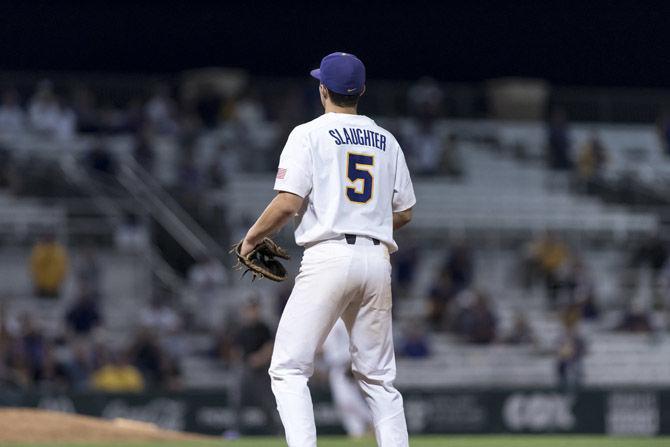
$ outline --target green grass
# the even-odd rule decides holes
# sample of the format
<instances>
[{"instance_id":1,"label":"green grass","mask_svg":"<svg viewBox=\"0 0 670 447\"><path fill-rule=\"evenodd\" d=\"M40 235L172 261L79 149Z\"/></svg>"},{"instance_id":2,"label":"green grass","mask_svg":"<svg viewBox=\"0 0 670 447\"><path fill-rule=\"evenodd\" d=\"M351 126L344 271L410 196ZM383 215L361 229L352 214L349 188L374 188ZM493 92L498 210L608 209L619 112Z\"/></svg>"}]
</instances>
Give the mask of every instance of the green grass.
<instances>
[{"instance_id":1,"label":"green grass","mask_svg":"<svg viewBox=\"0 0 670 447\"><path fill-rule=\"evenodd\" d=\"M476 436L432 436L412 437L410 443L411 447L666 447L670 446L670 437L656 438L612 437L598 436L492 436L478 435ZM17 444L3 445L3 447L113 447L117 446L128 447L218 447L222 446L231 447L283 447L287 444L282 440L277 438L250 437L234 441L223 441L179 443L135 443L113 444L88 444L84 443L76 444ZM374 440L370 439L354 441L341 437L321 437L319 441L319 447L376 447Z\"/></svg>"}]
</instances>

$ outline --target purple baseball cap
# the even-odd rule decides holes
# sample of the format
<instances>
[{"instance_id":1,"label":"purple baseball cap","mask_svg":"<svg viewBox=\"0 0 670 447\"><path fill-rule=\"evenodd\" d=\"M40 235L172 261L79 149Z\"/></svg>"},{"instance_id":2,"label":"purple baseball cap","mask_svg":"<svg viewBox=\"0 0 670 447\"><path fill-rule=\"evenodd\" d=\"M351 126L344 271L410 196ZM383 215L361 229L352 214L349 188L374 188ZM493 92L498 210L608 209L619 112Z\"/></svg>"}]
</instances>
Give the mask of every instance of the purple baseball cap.
<instances>
[{"instance_id":1,"label":"purple baseball cap","mask_svg":"<svg viewBox=\"0 0 670 447\"><path fill-rule=\"evenodd\" d=\"M336 52L328 55L323 58L318 69L311 70L310 75L317 79L329 89L337 93L345 95L357 95L362 93L365 85L365 66L357 57L352 54L343 52Z\"/></svg>"}]
</instances>

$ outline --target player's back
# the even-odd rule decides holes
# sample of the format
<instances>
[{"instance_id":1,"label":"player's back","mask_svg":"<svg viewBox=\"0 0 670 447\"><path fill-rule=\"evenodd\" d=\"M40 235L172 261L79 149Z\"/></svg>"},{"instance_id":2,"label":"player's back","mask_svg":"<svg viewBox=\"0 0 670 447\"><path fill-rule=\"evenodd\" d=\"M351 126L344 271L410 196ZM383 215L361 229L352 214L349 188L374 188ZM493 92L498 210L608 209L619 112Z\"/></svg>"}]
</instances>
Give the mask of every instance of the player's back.
<instances>
[{"instance_id":1,"label":"player's back","mask_svg":"<svg viewBox=\"0 0 670 447\"><path fill-rule=\"evenodd\" d=\"M283 153L275 189L296 192L286 185L294 182L289 177L301 171L306 184L299 188L307 199L304 212L299 220L296 231L297 244L304 245L350 234L366 236L383 241L393 252L397 247L393 239L392 229L394 206L394 194L411 193L411 185L403 154L395 138L367 116L341 113L326 113L318 118L295 128L288 141Z\"/></svg>"}]
</instances>

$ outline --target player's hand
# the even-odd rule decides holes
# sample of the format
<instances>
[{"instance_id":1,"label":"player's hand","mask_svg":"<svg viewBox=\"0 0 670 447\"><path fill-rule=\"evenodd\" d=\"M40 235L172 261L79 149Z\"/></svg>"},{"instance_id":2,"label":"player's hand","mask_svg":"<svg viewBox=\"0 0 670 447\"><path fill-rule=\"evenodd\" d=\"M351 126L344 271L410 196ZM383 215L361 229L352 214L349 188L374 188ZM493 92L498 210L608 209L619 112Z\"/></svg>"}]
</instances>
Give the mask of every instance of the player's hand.
<instances>
[{"instance_id":1,"label":"player's hand","mask_svg":"<svg viewBox=\"0 0 670 447\"><path fill-rule=\"evenodd\" d=\"M240 250L240 255L245 256L251 252L254 248L257 245L250 242L249 242L248 238L245 237L244 242L243 240L242 246Z\"/></svg>"}]
</instances>

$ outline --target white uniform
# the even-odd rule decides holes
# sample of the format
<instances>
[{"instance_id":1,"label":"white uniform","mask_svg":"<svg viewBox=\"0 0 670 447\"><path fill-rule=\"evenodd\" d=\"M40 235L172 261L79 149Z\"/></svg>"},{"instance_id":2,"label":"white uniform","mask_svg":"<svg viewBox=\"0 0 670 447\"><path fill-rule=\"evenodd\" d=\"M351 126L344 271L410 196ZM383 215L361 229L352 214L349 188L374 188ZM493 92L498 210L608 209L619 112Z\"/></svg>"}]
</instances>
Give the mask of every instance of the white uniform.
<instances>
[{"instance_id":1,"label":"white uniform","mask_svg":"<svg viewBox=\"0 0 670 447\"><path fill-rule=\"evenodd\" d=\"M306 248L294 287L278 326L270 370L273 388L289 447L316 447L316 433L312 404L307 382L312 373L315 355L338 318L342 318L349 333L352 370L371 410L378 445L382 447L408 447L408 438L401 394L394 388L395 368L391 321L391 268L388 254L398 248L393 238L392 213L410 209L416 201L403 153L394 137L365 116L335 113L327 113L312 121L296 127L289 137L280 159L275 189L296 194L306 199L304 207L297 219L296 242ZM357 236L354 245L351 237L346 234Z\"/></svg>"},{"instance_id":2,"label":"white uniform","mask_svg":"<svg viewBox=\"0 0 670 447\"><path fill-rule=\"evenodd\" d=\"M338 319L323 345L323 357L329 368L329 381L331 394L346 432L350 437L360 437L364 436L369 425L372 421L370 411L363 398L360 391L350 377L351 357L349 348L350 344L346 327L342 319Z\"/></svg>"}]
</instances>

